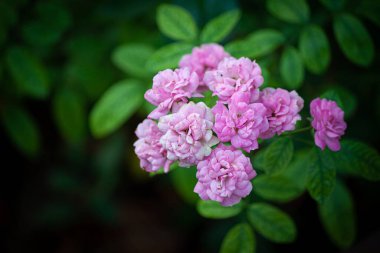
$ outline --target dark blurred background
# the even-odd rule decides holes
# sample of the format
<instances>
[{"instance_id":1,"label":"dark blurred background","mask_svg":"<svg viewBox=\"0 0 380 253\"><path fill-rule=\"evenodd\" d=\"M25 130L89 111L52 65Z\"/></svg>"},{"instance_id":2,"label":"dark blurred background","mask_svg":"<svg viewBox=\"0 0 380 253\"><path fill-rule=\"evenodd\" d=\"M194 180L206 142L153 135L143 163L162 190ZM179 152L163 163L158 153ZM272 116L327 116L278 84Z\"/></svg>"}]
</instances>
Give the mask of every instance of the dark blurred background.
<instances>
[{"instance_id":1,"label":"dark blurred background","mask_svg":"<svg viewBox=\"0 0 380 253\"><path fill-rule=\"evenodd\" d=\"M239 217L222 220L209 220L201 217L193 206L198 197L192 192L195 171L174 171L168 175L150 176L141 170L132 145L135 140L134 130L147 114L147 110L142 107L116 132L104 138L96 139L91 135L88 125L88 115L95 103L112 84L129 76L114 65L111 58L113 51L122 44L135 43L148 45L156 49L172 41L159 32L155 21L157 5L165 1L185 7L193 16L200 27L216 16L231 9L240 8L242 15L239 24L226 40L242 38L256 29L272 27L285 31L295 28L270 16L265 7L265 1L209 0L185 1L134 0L90 1L0 0L0 112L16 119L1 123L0 132L1 179L0 184L0 252L217 252L225 234ZM309 0L312 20L323 24L331 46L331 64L323 75L305 74L305 86L298 92L307 99L338 83L354 94L357 106L348 124L347 136L360 139L379 149L380 145L380 60L378 47L380 40L378 12L372 6L379 7L378 1L347 1L345 9L361 17L372 38L375 48L375 58L368 67L358 66L347 60L334 39L328 11L318 1ZM341 252L329 240L319 221L316 204L306 193L299 198L280 206L294 218L298 229L297 241L288 245L273 244L257 235L257 252ZM353 247L345 252L380 252L380 184L347 177L347 183L353 195L357 217L357 236ZM43 87L39 90L31 90L27 96L16 87L15 82L23 83L24 78ZM278 81L276 59L272 65L273 73L271 80ZM148 78L143 80L147 89L151 84Z\"/></svg>"}]
</instances>

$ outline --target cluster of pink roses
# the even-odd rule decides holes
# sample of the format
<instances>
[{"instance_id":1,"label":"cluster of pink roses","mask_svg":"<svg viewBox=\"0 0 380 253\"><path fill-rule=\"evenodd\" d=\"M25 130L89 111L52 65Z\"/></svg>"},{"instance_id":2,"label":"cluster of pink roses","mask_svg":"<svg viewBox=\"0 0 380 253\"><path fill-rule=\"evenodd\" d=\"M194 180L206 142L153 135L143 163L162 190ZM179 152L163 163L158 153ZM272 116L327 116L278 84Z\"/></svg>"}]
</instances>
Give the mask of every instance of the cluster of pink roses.
<instances>
[{"instance_id":1,"label":"cluster of pink roses","mask_svg":"<svg viewBox=\"0 0 380 253\"><path fill-rule=\"evenodd\" d=\"M271 88L259 89L264 81L260 67L256 62L244 57L237 59L229 55L222 46L215 44L206 44L194 49L191 54L183 56L179 64L180 68L173 70L169 69L159 72L153 79L153 87L145 93L145 99L156 107L138 127L135 133L139 139L134 143L136 153L140 160L141 167L148 172L155 172L161 168L168 172L172 162L178 162L181 167L197 166L196 176L198 180L194 190L202 199L217 201L226 206L236 204L252 190L251 180L257 175L249 159L241 150L249 152L258 148L258 138L266 139L295 129L296 122L301 119L300 112L304 104L303 99L294 91L290 92L281 88L275 89ZM317 98L311 103L312 125L315 130L315 143L323 150L326 145L332 150L339 150L339 140L346 127L343 117L344 113L335 102ZM203 97L202 93L210 89L213 95L219 97L216 105L210 109L204 102L195 103L190 100L195 97Z\"/></svg>"}]
</instances>

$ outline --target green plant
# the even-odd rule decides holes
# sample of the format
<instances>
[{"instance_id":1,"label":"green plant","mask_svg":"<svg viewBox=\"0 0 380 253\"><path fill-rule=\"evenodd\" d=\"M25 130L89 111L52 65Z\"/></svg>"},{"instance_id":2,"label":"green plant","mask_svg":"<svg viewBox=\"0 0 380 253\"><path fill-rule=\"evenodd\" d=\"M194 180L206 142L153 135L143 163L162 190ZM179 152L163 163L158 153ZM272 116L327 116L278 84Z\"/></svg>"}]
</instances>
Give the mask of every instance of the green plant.
<instances>
[{"instance_id":1,"label":"green plant","mask_svg":"<svg viewBox=\"0 0 380 253\"><path fill-rule=\"evenodd\" d=\"M158 26L162 33L175 41L153 52L149 46L123 45L114 52L113 57L114 63L128 73L147 82L152 73L168 68L175 68L183 55L190 52L193 47L203 43L228 41L224 48L235 57L248 56L258 61L264 68L264 73L274 73L266 76L270 84L291 89L311 90L312 86L307 79L318 75L322 81L330 65L331 59L330 41L325 31L326 27L333 25L336 40L342 51L349 61L360 66L369 66L374 59L374 49L371 37L359 19L345 10L344 1L319 1L327 10L322 17L316 18L310 12L308 2L303 0L292 1L266 0L266 8L274 17L268 28L256 30L244 38L231 41L234 36L229 36L241 15L238 10L229 11L211 20L199 30L188 11L178 6L162 5L158 8L157 17ZM254 166L259 172L259 176L253 180L254 192L263 199L258 202L249 198L243 204L231 207L223 207L213 202L198 201L197 208L199 213L206 218L223 219L239 215L241 221L228 232L221 247L221 252L252 252L256 246L253 231L276 243L289 243L294 241L297 233L296 226L291 217L273 205L265 202L284 203L299 197L306 191L317 201L320 218L333 242L340 248L348 248L355 240L355 214L353 201L348 190L344 185L344 180L349 174L371 180L380 180L380 157L376 150L362 142L347 139L342 142L342 150L336 153L316 149L304 133L297 131L293 134L279 138L272 142L264 142L259 152L251 155ZM357 102L354 94L347 88L342 85L336 85L327 89L319 88L311 93L335 100L347 112L346 117L350 118L356 109ZM180 177L181 183L174 184L186 199L192 199L194 182L190 176L193 172L186 171L186 176ZM99 121L91 126L93 132L107 122ZM175 170L173 174L179 175L181 170ZM113 115L111 106L107 115ZM144 106L149 113L152 107ZM183 189L184 184L190 185ZM144 99L140 96L142 105Z\"/></svg>"}]
</instances>

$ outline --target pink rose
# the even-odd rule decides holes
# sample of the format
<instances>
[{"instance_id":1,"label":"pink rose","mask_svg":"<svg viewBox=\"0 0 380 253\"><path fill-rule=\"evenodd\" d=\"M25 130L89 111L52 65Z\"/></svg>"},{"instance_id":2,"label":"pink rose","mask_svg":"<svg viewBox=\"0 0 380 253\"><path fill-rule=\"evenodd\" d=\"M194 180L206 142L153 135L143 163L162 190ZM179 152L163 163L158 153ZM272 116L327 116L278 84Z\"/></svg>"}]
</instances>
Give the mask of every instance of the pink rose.
<instances>
[{"instance_id":1,"label":"pink rose","mask_svg":"<svg viewBox=\"0 0 380 253\"><path fill-rule=\"evenodd\" d=\"M163 134L159 130L155 122L149 119L147 119L138 125L135 133L139 139L133 144L135 148L135 152L140 160L140 164L141 168L148 172L154 172L160 169L160 168L164 168L164 172L168 172L170 167L171 161L166 158L167 152L163 148L159 141Z\"/></svg>"},{"instance_id":2,"label":"pink rose","mask_svg":"<svg viewBox=\"0 0 380 253\"><path fill-rule=\"evenodd\" d=\"M195 164L202 160L211 153L211 147L220 141L213 135L212 129L214 121L214 117L210 109L202 101L196 104L193 102L184 105L175 113L161 117L158 124L158 128L165 133L161 138L160 142L167 151L167 158L173 161L178 160L180 166L184 166L187 167Z\"/></svg>"},{"instance_id":3,"label":"pink rose","mask_svg":"<svg viewBox=\"0 0 380 253\"><path fill-rule=\"evenodd\" d=\"M179 64L180 68L188 67L191 71L195 71L198 75L200 80L200 88L208 88L204 86L202 81L206 71L216 69L219 63L226 57L231 56L226 52L225 52L223 47L214 43L210 44L204 44L200 47L193 48L192 53L183 56Z\"/></svg>"},{"instance_id":4,"label":"pink rose","mask_svg":"<svg viewBox=\"0 0 380 253\"><path fill-rule=\"evenodd\" d=\"M344 135L347 126L344 120L344 112L337 106L336 102L325 99L316 98L311 102L310 107L310 112L313 118L312 125L315 130L315 144L323 150L327 146L333 151L340 151L340 139L342 135Z\"/></svg>"},{"instance_id":5,"label":"pink rose","mask_svg":"<svg viewBox=\"0 0 380 253\"><path fill-rule=\"evenodd\" d=\"M280 88L276 89L272 88L266 88L261 92L259 101L264 104L267 110L267 117L269 124L269 129L265 132L260 135L260 137L265 139L273 137L275 134L279 135L286 131L290 131L295 129L296 122L302 118L299 113L303 107L304 103L302 98L298 95L296 91L289 92L286 90Z\"/></svg>"},{"instance_id":6,"label":"pink rose","mask_svg":"<svg viewBox=\"0 0 380 253\"><path fill-rule=\"evenodd\" d=\"M258 148L258 144L257 140L262 132L265 132L269 127L268 121L266 117L266 109L264 105L260 103L249 103L250 97L249 93L238 92L233 95L231 99L231 103L227 107L220 102L219 101L212 110L215 116L215 124L213 129L222 142L226 142L231 141L232 146L243 149L248 152Z\"/></svg>"},{"instance_id":7,"label":"pink rose","mask_svg":"<svg viewBox=\"0 0 380 253\"><path fill-rule=\"evenodd\" d=\"M251 192L252 188L251 180L256 176L256 172L253 169L250 160L240 151L230 146L220 145L213 151L210 156L204 160L199 162L197 166L197 173L196 175L198 182L195 187L194 192L198 193L201 199L206 200L212 200L220 202L224 206L230 206L240 202L241 198L246 197Z\"/></svg>"},{"instance_id":8,"label":"pink rose","mask_svg":"<svg viewBox=\"0 0 380 253\"><path fill-rule=\"evenodd\" d=\"M259 91L258 89L262 84L264 80L259 66L256 62L244 57L237 59L231 57L227 57L220 62L216 70L207 71L204 77L204 81L209 87L213 94L218 96L220 101L224 103L229 102L233 94L238 91L251 93L250 102L254 102L258 99Z\"/></svg>"},{"instance_id":9,"label":"pink rose","mask_svg":"<svg viewBox=\"0 0 380 253\"><path fill-rule=\"evenodd\" d=\"M162 116L167 114L170 110L174 110L178 109L181 105L187 103L188 99L194 96L202 96L194 91L198 90L197 89L199 84L199 77L195 72L191 72L188 68L178 69L174 70L168 69L160 72L154 76L153 81L153 87L146 92L144 98L149 102L158 107L148 115L148 118L157 119Z\"/></svg>"}]
</instances>

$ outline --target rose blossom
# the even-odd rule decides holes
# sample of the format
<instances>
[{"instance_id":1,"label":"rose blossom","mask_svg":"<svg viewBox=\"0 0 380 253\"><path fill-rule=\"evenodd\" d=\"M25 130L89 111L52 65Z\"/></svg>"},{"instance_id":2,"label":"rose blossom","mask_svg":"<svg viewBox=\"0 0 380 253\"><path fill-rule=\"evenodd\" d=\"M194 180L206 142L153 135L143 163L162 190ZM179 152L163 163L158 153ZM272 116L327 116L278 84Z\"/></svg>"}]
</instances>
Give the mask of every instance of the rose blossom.
<instances>
[{"instance_id":1,"label":"rose blossom","mask_svg":"<svg viewBox=\"0 0 380 253\"><path fill-rule=\"evenodd\" d=\"M250 95L247 93L238 92L232 96L231 103L228 105L229 109L219 101L212 110L215 116L215 124L213 129L216 133L219 139L223 142L231 141L232 146L243 149L248 152L258 148L258 144L257 140L260 134L268 129L269 127L268 121L266 117L266 109L264 105L260 103L249 103Z\"/></svg>"},{"instance_id":2,"label":"rose blossom","mask_svg":"<svg viewBox=\"0 0 380 253\"><path fill-rule=\"evenodd\" d=\"M252 179L256 176L256 172L253 169L249 158L243 155L242 151L236 149L230 146L219 144L217 148L213 150L210 156L198 163L196 176L198 180L193 192L197 192L202 200L212 200L220 202L224 206L230 206L239 202L242 198L248 196L252 189L252 185L250 181Z\"/></svg>"},{"instance_id":3,"label":"rose blossom","mask_svg":"<svg viewBox=\"0 0 380 253\"><path fill-rule=\"evenodd\" d=\"M220 62L216 70L211 71L207 71L204 77L204 81L209 87L213 94L218 96L221 102L227 103L236 91L249 92L251 95L250 102L254 102L257 100L259 93L258 89L262 84L264 80L259 66L256 62L244 57L237 59L231 57L227 57Z\"/></svg>"},{"instance_id":4,"label":"rose blossom","mask_svg":"<svg viewBox=\"0 0 380 253\"><path fill-rule=\"evenodd\" d=\"M180 68L188 67L191 71L195 71L198 74L201 84L203 84L202 82L204 75L207 70L212 70L216 69L219 63L226 57L231 56L226 52L225 52L223 47L219 45L214 43L204 44L202 46L193 48L192 53L184 55L181 59L179 64Z\"/></svg>"},{"instance_id":5,"label":"rose blossom","mask_svg":"<svg viewBox=\"0 0 380 253\"><path fill-rule=\"evenodd\" d=\"M267 110L267 117L269 124L269 129L265 132L260 135L260 137L265 139L273 137L275 134L279 135L285 131L290 131L295 129L295 125L297 121L301 119L299 113L303 107L304 103L303 99L298 95L296 91L288 91L280 88L276 89L272 88L266 88L261 92L259 101L264 104Z\"/></svg>"},{"instance_id":6,"label":"rose blossom","mask_svg":"<svg viewBox=\"0 0 380 253\"><path fill-rule=\"evenodd\" d=\"M145 119L142 123L139 124L135 132L135 133L139 139L133 144L135 148L135 152L140 160L140 165L145 171L150 172L154 172L158 170L163 167L165 172L168 172L170 167L171 161L166 158L167 152L163 148L159 141L162 135L163 135L158 128L157 124L153 121L149 119Z\"/></svg>"},{"instance_id":7,"label":"rose blossom","mask_svg":"<svg viewBox=\"0 0 380 253\"><path fill-rule=\"evenodd\" d=\"M347 126L344 120L344 111L338 107L335 101L324 99L316 98L311 102L310 107L310 112L313 118L312 125L315 130L315 144L323 150L325 149L326 145L333 151L340 151L340 139L342 135L344 135Z\"/></svg>"},{"instance_id":8,"label":"rose blossom","mask_svg":"<svg viewBox=\"0 0 380 253\"><path fill-rule=\"evenodd\" d=\"M196 104L193 102L184 105L175 113L161 117L158 124L158 128L165 133L161 138L160 142L167 151L167 158L172 161L179 160L179 165L187 167L195 164L211 153L211 147L220 141L213 135L212 129L214 121L214 117L210 109L202 101Z\"/></svg>"},{"instance_id":9,"label":"rose blossom","mask_svg":"<svg viewBox=\"0 0 380 253\"><path fill-rule=\"evenodd\" d=\"M199 81L199 77L195 72L191 72L187 67L183 69L178 69L174 70L168 69L160 72L154 76L153 81L153 87L146 92L144 96L146 100L157 107L157 108L150 113L147 117L154 119L158 119L162 116L167 114L171 110L176 111L180 106L188 101L188 98L195 96L202 96L194 92L198 89Z\"/></svg>"}]
</instances>

